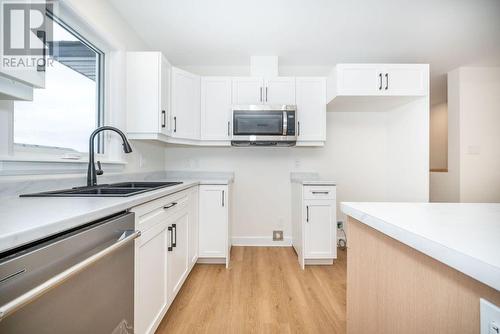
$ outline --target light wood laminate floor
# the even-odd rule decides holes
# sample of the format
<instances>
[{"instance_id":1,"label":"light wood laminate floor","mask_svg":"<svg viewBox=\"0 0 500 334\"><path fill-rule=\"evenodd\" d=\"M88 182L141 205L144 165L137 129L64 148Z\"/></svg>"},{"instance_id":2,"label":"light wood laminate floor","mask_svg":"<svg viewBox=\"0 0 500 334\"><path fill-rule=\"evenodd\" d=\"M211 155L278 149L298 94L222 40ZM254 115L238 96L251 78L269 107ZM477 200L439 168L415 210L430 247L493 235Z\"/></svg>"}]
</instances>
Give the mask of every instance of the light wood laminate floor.
<instances>
[{"instance_id":1,"label":"light wood laminate floor","mask_svg":"<svg viewBox=\"0 0 500 334\"><path fill-rule=\"evenodd\" d=\"M304 271L300 269L294 249L288 247L233 247L231 253L231 264L228 270L222 265L208 265L196 264L157 330L158 334L195 333L345 333L346 323L346 251L338 250L338 259L331 266L307 266Z\"/></svg>"}]
</instances>

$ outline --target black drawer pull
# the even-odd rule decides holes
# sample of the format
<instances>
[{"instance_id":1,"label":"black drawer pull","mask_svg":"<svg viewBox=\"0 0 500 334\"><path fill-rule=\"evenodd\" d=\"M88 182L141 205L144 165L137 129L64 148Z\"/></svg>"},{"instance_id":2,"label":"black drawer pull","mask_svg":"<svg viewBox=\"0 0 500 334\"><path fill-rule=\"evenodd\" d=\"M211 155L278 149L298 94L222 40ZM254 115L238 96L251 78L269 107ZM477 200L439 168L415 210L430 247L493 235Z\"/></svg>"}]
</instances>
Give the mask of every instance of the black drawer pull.
<instances>
[{"instance_id":1,"label":"black drawer pull","mask_svg":"<svg viewBox=\"0 0 500 334\"><path fill-rule=\"evenodd\" d=\"M175 206L176 204L177 206L177 202L174 202L168 205L163 207L163 209L164 209L166 210L171 208Z\"/></svg>"},{"instance_id":2,"label":"black drawer pull","mask_svg":"<svg viewBox=\"0 0 500 334\"><path fill-rule=\"evenodd\" d=\"M312 194L321 194L325 195L329 194L329 191L312 191Z\"/></svg>"}]
</instances>

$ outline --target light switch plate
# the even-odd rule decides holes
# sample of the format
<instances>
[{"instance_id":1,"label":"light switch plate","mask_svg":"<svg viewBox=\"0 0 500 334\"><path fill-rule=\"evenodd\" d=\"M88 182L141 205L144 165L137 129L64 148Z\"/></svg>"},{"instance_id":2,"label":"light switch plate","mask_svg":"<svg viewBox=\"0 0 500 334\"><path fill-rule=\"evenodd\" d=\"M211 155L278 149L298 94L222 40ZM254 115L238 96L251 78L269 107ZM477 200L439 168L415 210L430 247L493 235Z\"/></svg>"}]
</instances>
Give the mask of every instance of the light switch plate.
<instances>
[{"instance_id":1,"label":"light switch plate","mask_svg":"<svg viewBox=\"0 0 500 334\"><path fill-rule=\"evenodd\" d=\"M486 300L481 298L480 301L480 334L500 334L500 307L497 306L491 303Z\"/></svg>"}]
</instances>

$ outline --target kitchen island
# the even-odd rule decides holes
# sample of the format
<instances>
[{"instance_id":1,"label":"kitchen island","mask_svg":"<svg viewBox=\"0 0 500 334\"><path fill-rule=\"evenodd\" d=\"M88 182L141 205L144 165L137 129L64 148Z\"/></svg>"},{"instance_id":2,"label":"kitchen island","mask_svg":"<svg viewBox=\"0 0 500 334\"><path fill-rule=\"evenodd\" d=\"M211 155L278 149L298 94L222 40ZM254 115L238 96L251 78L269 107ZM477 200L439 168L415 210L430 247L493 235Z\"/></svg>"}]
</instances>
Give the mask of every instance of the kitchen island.
<instances>
[{"instance_id":1,"label":"kitchen island","mask_svg":"<svg viewBox=\"0 0 500 334\"><path fill-rule=\"evenodd\" d=\"M348 217L347 323L347 333L479 333L479 299L483 298L500 306L500 204L446 203L342 203L341 208Z\"/></svg>"}]
</instances>

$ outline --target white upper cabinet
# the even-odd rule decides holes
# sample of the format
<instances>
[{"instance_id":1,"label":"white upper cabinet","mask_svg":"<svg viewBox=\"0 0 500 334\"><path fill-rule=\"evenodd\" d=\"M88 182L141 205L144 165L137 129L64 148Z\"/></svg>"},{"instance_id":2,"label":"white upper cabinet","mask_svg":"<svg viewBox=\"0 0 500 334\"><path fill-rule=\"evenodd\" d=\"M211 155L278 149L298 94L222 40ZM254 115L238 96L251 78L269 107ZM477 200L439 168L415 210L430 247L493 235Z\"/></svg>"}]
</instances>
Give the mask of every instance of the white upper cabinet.
<instances>
[{"instance_id":1,"label":"white upper cabinet","mask_svg":"<svg viewBox=\"0 0 500 334\"><path fill-rule=\"evenodd\" d=\"M312 141L326 141L326 78L322 77L297 77L295 80L296 88L297 122L298 143Z\"/></svg>"},{"instance_id":2,"label":"white upper cabinet","mask_svg":"<svg viewBox=\"0 0 500 334\"><path fill-rule=\"evenodd\" d=\"M294 77L277 77L273 78L264 80L264 91L263 95L264 103L269 104L281 105L279 104L287 105L295 105L296 100L295 96L296 92L295 86L296 82Z\"/></svg>"},{"instance_id":3,"label":"white upper cabinet","mask_svg":"<svg viewBox=\"0 0 500 334\"><path fill-rule=\"evenodd\" d=\"M230 126L231 124L231 103L232 81L230 77L203 77L201 80L201 140L217 140L226 141L230 140L231 132Z\"/></svg>"},{"instance_id":4,"label":"white upper cabinet","mask_svg":"<svg viewBox=\"0 0 500 334\"><path fill-rule=\"evenodd\" d=\"M169 135L168 115L170 107L170 85L171 65L160 52L129 52L127 55L127 89L126 105L127 113L127 131L132 139L137 136L157 134Z\"/></svg>"},{"instance_id":5,"label":"white upper cabinet","mask_svg":"<svg viewBox=\"0 0 500 334\"><path fill-rule=\"evenodd\" d=\"M261 77L238 77L233 79L233 104L237 105L254 104L287 104L291 105L295 104L295 78L291 77L277 77L265 79Z\"/></svg>"},{"instance_id":6,"label":"white upper cabinet","mask_svg":"<svg viewBox=\"0 0 500 334\"><path fill-rule=\"evenodd\" d=\"M262 77L236 77L232 79L232 103L236 105L261 104L264 103L264 83Z\"/></svg>"},{"instance_id":7,"label":"white upper cabinet","mask_svg":"<svg viewBox=\"0 0 500 334\"><path fill-rule=\"evenodd\" d=\"M329 101L337 96L423 96L428 95L429 85L429 65L425 64L339 64L335 68L329 78L329 90L328 99Z\"/></svg>"},{"instance_id":8,"label":"white upper cabinet","mask_svg":"<svg viewBox=\"0 0 500 334\"><path fill-rule=\"evenodd\" d=\"M162 134L169 135L171 130L171 126L170 121L171 117L171 105L170 107L171 99L171 78L172 68L171 64L167 61L165 57L161 57L161 108L159 122L159 128Z\"/></svg>"},{"instance_id":9,"label":"white upper cabinet","mask_svg":"<svg viewBox=\"0 0 500 334\"><path fill-rule=\"evenodd\" d=\"M337 66L337 73L338 77L337 84L337 95L369 95L380 94L382 87L382 70L375 65L367 64L342 64Z\"/></svg>"},{"instance_id":10,"label":"white upper cabinet","mask_svg":"<svg viewBox=\"0 0 500 334\"><path fill-rule=\"evenodd\" d=\"M172 69L172 94L171 98L172 112L172 125L171 136L175 138L190 139L200 139L200 76L191 73L174 67Z\"/></svg>"},{"instance_id":11,"label":"white upper cabinet","mask_svg":"<svg viewBox=\"0 0 500 334\"><path fill-rule=\"evenodd\" d=\"M383 68L385 83L384 90L386 91L391 95L428 95L429 87L428 81L429 79L429 66L424 64L425 65L418 64L414 65L398 64L388 64Z\"/></svg>"}]
</instances>

